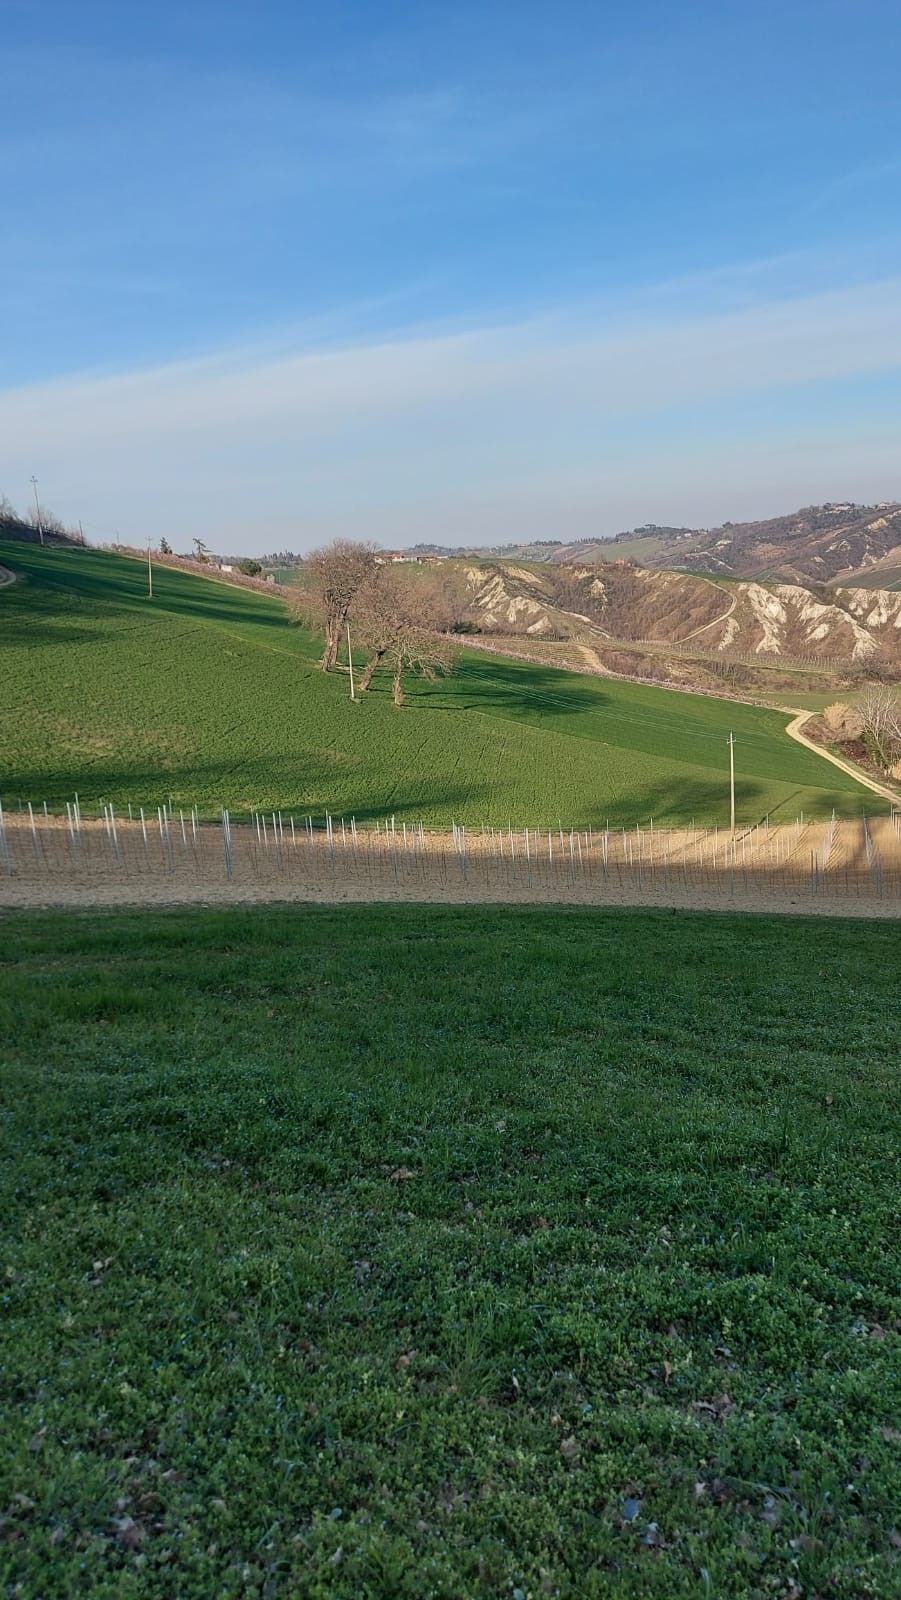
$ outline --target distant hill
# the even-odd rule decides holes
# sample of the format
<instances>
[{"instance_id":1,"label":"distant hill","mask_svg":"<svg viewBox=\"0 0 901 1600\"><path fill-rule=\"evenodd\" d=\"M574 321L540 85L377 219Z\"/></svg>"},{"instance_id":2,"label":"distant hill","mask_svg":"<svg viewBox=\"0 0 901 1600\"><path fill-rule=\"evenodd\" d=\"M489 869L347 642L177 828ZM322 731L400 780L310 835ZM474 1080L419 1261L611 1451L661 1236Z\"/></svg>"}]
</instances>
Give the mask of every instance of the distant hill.
<instances>
[{"instance_id":1,"label":"distant hill","mask_svg":"<svg viewBox=\"0 0 901 1600\"><path fill-rule=\"evenodd\" d=\"M605 539L585 539L569 543L547 540L480 547L419 544L411 554L525 561L559 565L590 564L628 559L650 568L669 568L750 579L764 577L802 585L848 583L880 587L880 571L885 570L887 587L896 582L901 564L901 502L882 502L868 506L844 502L808 507L771 519L723 524L710 530L650 523Z\"/></svg>"},{"instance_id":2,"label":"distant hill","mask_svg":"<svg viewBox=\"0 0 901 1600\"><path fill-rule=\"evenodd\" d=\"M763 665L797 661L835 663L892 676L901 671L901 593L857 585L813 588L795 583L725 580L672 569L651 570L622 559L611 562L556 563L538 569L509 561L472 561L463 569L468 591L467 617L481 633L549 639L595 638L700 648L723 659L750 658Z\"/></svg>"},{"instance_id":3,"label":"distant hill","mask_svg":"<svg viewBox=\"0 0 901 1600\"><path fill-rule=\"evenodd\" d=\"M558 552L565 548L560 540L546 540L519 543L515 542L485 546L468 545L450 546L431 543L419 543L402 552L413 557L444 557L448 558L471 557L478 559L493 557L518 560L545 561L555 559Z\"/></svg>"},{"instance_id":4,"label":"distant hill","mask_svg":"<svg viewBox=\"0 0 901 1600\"><path fill-rule=\"evenodd\" d=\"M666 556L681 541L695 538L700 530L666 525L647 524L631 530L621 532L609 539L599 540L585 539L557 547L551 558L556 563L608 561L630 559L648 565L656 565L656 558Z\"/></svg>"},{"instance_id":5,"label":"distant hill","mask_svg":"<svg viewBox=\"0 0 901 1600\"><path fill-rule=\"evenodd\" d=\"M901 503L892 502L866 506L843 503L807 507L783 516L754 522L730 523L669 543L664 557L655 564L741 577L766 576L804 583L843 583L878 570L881 565L897 567L901 559Z\"/></svg>"}]
</instances>

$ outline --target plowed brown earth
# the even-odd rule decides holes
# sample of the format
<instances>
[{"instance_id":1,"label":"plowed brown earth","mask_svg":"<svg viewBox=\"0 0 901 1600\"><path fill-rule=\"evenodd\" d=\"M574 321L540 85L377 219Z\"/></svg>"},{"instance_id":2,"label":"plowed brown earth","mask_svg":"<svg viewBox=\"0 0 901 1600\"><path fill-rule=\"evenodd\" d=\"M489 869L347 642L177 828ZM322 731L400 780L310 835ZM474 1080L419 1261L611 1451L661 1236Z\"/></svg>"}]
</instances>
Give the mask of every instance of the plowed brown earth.
<instances>
[{"instance_id":1,"label":"plowed brown earth","mask_svg":"<svg viewBox=\"0 0 901 1600\"><path fill-rule=\"evenodd\" d=\"M0 841L0 907L301 901L530 902L641 905L889 917L901 915L901 821L897 816L850 822L806 823L738 830L644 829L541 833L532 831L429 833L404 825L357 830L337 822L329 832L277 816L225 828L177 813L149 820L29 818L27 812L6 817Z\"/></svg>"}]
</instances>

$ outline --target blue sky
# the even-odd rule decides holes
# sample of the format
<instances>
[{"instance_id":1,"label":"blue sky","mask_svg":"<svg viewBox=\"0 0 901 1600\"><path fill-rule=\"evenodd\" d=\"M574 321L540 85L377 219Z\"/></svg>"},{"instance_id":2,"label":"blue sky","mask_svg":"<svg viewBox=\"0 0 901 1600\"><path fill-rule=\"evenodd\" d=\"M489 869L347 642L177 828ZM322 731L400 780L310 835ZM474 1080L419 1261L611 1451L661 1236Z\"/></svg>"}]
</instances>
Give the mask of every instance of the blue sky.
<instances>
[{"instance_id":1,"label":"blue sky","mask_svg":"<svg viewBox=\"0 0 901 1600\"><path fill-rule=\"evenodd\" d=\"M593 4L322 4L192 0L191 5L0 0L4 88L0 152L0 490L22 504L33 471L49 504L101 536L205 538L223 548L304 547L338 531L394 542L601 535L652 519L704 524L826 498L901 498L901 12L895 0Z\"/></svg>"}]
</instances>

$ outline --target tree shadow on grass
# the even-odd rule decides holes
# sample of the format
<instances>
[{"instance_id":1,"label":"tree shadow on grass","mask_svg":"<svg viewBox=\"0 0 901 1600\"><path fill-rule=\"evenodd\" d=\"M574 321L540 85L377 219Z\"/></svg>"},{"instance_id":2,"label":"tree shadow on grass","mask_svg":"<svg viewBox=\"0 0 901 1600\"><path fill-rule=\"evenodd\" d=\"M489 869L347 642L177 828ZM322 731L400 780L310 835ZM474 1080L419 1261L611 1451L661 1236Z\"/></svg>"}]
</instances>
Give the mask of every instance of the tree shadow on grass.
<instances>
[{"instance_id":1,"label":"tree shadow on grass","mask_svg":"<svg viewBox=\"0 0 901 1600\"><path fill-rule=\"evenodd\" d=\"M519 665L501 657L491 658L490 663L478 658L472 660L464 656L456 661L453 676L436 686L416 684L408 697L415 703L433 709L463 711L468 709L534 717L536 712L546 711L553 715L570 712L597 711L610 704L610 697L594 678L570 675L540 663ZM453 703L436 707L435 700L442 691Z\"/></svg>"},{"instance_id":2,"label":"tree shadow on grass","mask_svg":"<svg viewBox=\"0 0 901 1600\"><path fill-rule=\"evenodd\" d=\"M349 771L338 762L300 750L296 756L260 754L250 763L173 761L167 766L145 762L127 765L120 759L57 756L53 763L23 762L0 770L0 798L7 809L30 802L61 812L77 792L83 808L97 808L101 800L111 801L119 814L142 805L151 816L171 795L174 808L188 811L196 801L202 817L216 818L224 804L236 819L253 809L314 817L314 825L324 825L326 813L365 825L395 817L396 821L448 828L454 820L471 828L598 829L651 823L662 826L729 825L729 784L700 780L677 780L648 785L626 783L611 797L587 794L565 814L547 814L546 805L534 803L525 784L501 797L480 778L464 784L398 772L389 783L366 790L364 770ZM744 778L735 785L739 824L745 827L763 820L769 789ZM797 790L779 803L773 820L791 820L814 803L809 791ZM835 803L838 816L858 815L860 810L847 806L848 796L822 791L816 801L816 815L827 819Z\"/></svg>"},{"instance_id":3,"label":"tree shadow on grass","mask_svg":"<svg viewBox=\"0 0 901 1600\"><path fill-rule=\"evenodd\" d=\"M101 801L112 802L118 813L141 806L151 815L171 798L175 809L189 810L196 801L202 818L217 818L224 804L236 819L254 810L313 815L315 826L324 825L327 814L364 824L394 816L399 821L416 821L446 811L448 828L459 810L485 810L491 797L489 787L476 781L463 787L405 781L402 773L375 797L340 781L347 773L339 764L300 752L296 759L282 754L244 764L231 761L161 765L130 765L104 758L94 761L59 758L51 765L21 763L0 769L0 800L8 811L31 802L39 812L46 800L49 810L61 813L77 793L82 809L97 809Z\"/></svg>"},{"instance_id":4,"label":"tree shadow on grass","mask_svg":"<svg viewBox=\"0 0 901 1600\"><path fill-rule=\"evenodd\" d=\"M0 607L0 650L6 647L20 649L39 646L82 645L93 643L105 645L126 635L128 629L104 626L102 633L95 627L79 627L75 621L50 619L37 613L29 614L21 610L7 613Z\"/></svg>"}]
</instances>

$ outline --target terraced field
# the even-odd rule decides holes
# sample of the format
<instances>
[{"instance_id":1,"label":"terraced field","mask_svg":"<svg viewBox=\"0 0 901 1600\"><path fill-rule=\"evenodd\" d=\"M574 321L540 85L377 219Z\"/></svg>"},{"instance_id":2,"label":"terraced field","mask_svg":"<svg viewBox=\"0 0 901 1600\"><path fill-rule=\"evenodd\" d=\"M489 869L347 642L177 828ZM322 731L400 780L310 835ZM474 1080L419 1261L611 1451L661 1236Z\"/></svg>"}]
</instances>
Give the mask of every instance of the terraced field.
<instances>
[{"instance_id":1,"label":"terraced field","mask_svg":"<svg viewBox=\"0 0 901 1600\"><path fill-rule=\"evenodd\" d=\"M345 676L323 677L316 667L317 641L292 624L282 600L165 568L155 570L153 601L147 600L145 567L127 557L91 550L45 550L0 541L0 562L16 573L16 583L0 592L0 796L7 805L29 799L58 808L77 791L84 806L102 800L155 806L164 796L212 815L223 802L235 811L276 808L353 815L361 822L390 814L432 824L596 825L649 819L674 823L723 821L727 806L727 732L735 728L738 818L853 815L879 808L872 795L784 737L785 718L774 712L461 651L455 676L437 685L411 684L406 707L397 712L379 682L361 706L349 702Z\"/></svg>"}]
</instances>

